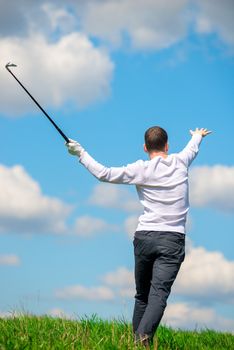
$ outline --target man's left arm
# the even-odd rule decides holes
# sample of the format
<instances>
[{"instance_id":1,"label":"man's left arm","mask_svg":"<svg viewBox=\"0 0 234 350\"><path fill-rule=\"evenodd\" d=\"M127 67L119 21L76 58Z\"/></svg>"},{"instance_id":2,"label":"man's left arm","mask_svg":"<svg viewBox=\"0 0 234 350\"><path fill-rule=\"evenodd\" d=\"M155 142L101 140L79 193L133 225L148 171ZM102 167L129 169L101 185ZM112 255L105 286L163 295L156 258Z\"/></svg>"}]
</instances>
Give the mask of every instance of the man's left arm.
<instances>
[{"instance_id":1,"label":"man's left arm","mask_svg":"<svg viewBox=\"0 0 234 350\"><path fill-rule=\"evenodd\" d=\"M191 140L190 140L186 146L182 151L178 153L179 156L183 161L187 167L189 167L196 156L199 150L199 146L203 138L211 133L212 132L204 128L197 128L193 131L194 130L190 130L190 133L192 136Z\"/></svg>"}]
</instances>

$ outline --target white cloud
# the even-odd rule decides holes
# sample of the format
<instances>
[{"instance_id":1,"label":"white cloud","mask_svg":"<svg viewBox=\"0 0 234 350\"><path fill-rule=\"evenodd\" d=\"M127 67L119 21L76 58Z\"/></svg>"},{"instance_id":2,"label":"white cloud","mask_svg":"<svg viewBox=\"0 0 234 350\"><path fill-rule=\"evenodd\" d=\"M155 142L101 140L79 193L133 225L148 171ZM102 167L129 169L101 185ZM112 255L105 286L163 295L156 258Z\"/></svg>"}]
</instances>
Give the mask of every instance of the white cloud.
<instances>
[{"instance_id":1,"label":"white cloud","mask_svg":"<svg viewBox=\"0 0 234 350\"><path fill-rule=\"evenodd\" d=\"M191 215L188 213L187 215L186 224L185 226L186 232L192 231L191 230L193 226L193 223Z\"/></svg>"},{"instance_id":2,"label":"white cloud","mask_svg":"<svg viewBox=\"0 0 234 350\"><path fill-rule=\"evenodd\" d=\"M234 326L234 319L228 319L216 313L214 309L205 307L198 307L191 305L187 303L179 303L171 304L169 303L165 311L162 321L162 323L166 323L167 325L175 328L192 329L196 329L205 328L214 329L218 331L224 331L233 332Z\"/></svg>"},{"instance_id":3,"label":"white cloud","mask_svg":"<svg viewBox=\"0 0 234 350\"><path fill-rule=\"evenodd\" d=\"M233 0L221 0L223 1L215 0L199 0L194 2L195 5L198 6L198 10L196 14L196 28L198 33L204 33L204 34L216 32L222 40L227 44L234 46L234 23L233 18L234 8L234 4Z\"/></svg>"},{"instance_id":4,"label":"white cloud","mask_svg":"<svg viewBox=\"0 0 234 350\"><path fill-rule=\"evenodd\" d=\"M19 7L18 4L18 0L13 0L9 1L5 0L1 0L0 23L0 36L16 36L25 37L34 32L38 32L43 33L48 36L56 35L73 31L79 27L79 20L78 15L81 15L83 8L89 0L87 2L68 0L66 2L59 0L40 0L40 2L28 0L21 0Z\"/></svg>"},{"instance_id":5,"label":"white cloud","mask_svg":"<svg viewBox=\"0 0 234 350\"><path fill-rule=\"evenodd\" d=\"M122 287L124 288L119 289L119 296L125 299L125 298L127 299L131 298L130 299L134 298L135 292L134 288L129 287L125 288L127 287Z\"/></svg>"},{"instance_id":6,"label":"white cloud","mask_svg":"<svg viewBox=\"0 0 234 350\"><path fill-rule=\"evenodd\" d=\"M195 24L195 31L199 34L216 33L223 42L233 47L234 41L234 32L233 15L234 7L233 0L174 0L173 2L169 0L112 0L108 1L88 1L86 7L83 11L81 21L86 32L108 41L115 45L123 45L129 38L130 44L133 48L142 50L153 49L163 49L183 40L187 35L194 22Z\"/></svg>"},{"instance_id":7,"label":"white cloud","mask_svg":"<svg viewBox=\"0 0 234 350\"><path fill-rule=\"evenodd\" d=\"M3 254L5 255L0 255L0 266L2 265L15 266L19 266L21 262L19 257L17 255L11 254Z\"/></svg>"},{"instance_id":8,"label":"white cloud","mask_svg":"<svg viewBox=\"0 0 234 350\"><path fill-rule=\"evenodd\" d=\"M105 183L100 183L95 186L92 194L89 199L89 203L95 205L104 207L120 209L127 212L139 212L142 208L138 200L136 194L136 197L128 190L122 186Z\"/></svg>"},{"instance_id":9,"label":"white cloud","mask_svg":"<svg viewBox=\"0 0 234 350\"><path fill-rule=\"evenodd\" d=\"M13 313L10 312L0 311L0 318L10 318L14 317Z\"/></svg>"},{"instance_id":10,"label":"white cloud","mask_svg":"<svg viewBox=\"0 0 234 350\"><path fill-rule=\"evenodd\" d=\"M134 238L134 234L136 230L138 222L138 216L134 215L132 215L128 217L127 218L124 223L124 226L125 230L127 233L130 239L132 239Z\"/></svg>"},{"instance_id":11,"label":"white cloud","mask_svg":"<svg viewBox=\"0 0 234 350\"><path fill-rule=\"evenodd\" d=\"M11 167L0 165L0 232L31 233L45 232L52 233L62 233L66 231L66 227L65 220L72 208L57 198L50 197L43 194L39 185L34 179L32 179L22 166L18 165Z\"/></svg>"},{"instance_id":12,"label":"white cloud","mask_svg":"<svg viewBox=\"0 0 234 350\"><path fill-rule=\"evenodd\" d=\"M114 295L113 291L109 288L105 286L86 287L81 285L76 285L72 286L69 286L62 289L58 290L55 292L55 296L60 299L79 299L92 301L107 301L112 300L114 299Z\"/></svg>"},{"instance_id":13,"label":"white cloud","mask_svg":"<svg viewBox=\"0 0 234 350\"><path fill-rule=\"evenodd\" d=\"M196 206L207 206L223 211L233 213L234 211L234 166L214 165L216 166L205 166L195 167L191 170L190 177L190 197L191 205Z\"/></svg>"},{"instance_id":14,"label":"white cloud","mask_svg":"<svg viewBox=\"0 0 234 350\"><path fill-rule=\"evenodd\" d=\"M115 296L118 297L126 299L131 299L133 298L135 293L134 276L133 271L130 270L125 267L120 267L116 270L108 273L101 277L101 280L115 292Z\"/></svg>"},{"instance_id":15,"label":"white cloud","mask_svg":"<svg viewBox=\"0 0 234 350\"><path fill-rule=\"evenodd\" d=\"M124 43L127 35L130 39L131 46L136 49L162 49L170 46L182 39L186 35L187 25L186 7L189 1L185 0L175 0L172 2L169 0L127 0L123 1L111 0L109 1L89 1L83 15L82 22L84 30L88 33L109 41L115 45L120 45Z\"/></svg>"},{"instance_id":16,"label":"white cloud","mask_svg":"<svg viewBox=\"0 0 234 350\"><path fill-rule=\"evenodd\" d=\"M117 226L109 224L105 220L98 218L93 217L88 215L77 217L74 228L74 233L79 236L88 237L92 236L97 233L100 233L108 231L115 231L118 229Z\"/></svg>"},{"instance_id":17,"label":"white cloud","mask_svg":"<svg viewBox=\"0 0 234 350\"><path fill-rule=\"evenodd\" d=\"M22 316L22 313L17 311L0 311L0 318L11 318L18 317Z\"/></svg>"},{"instance_id":18,"label":"white cloud","mask_svg":"<svg viewBox=\"0 0 234 350\"><path fill-rule=\"evenodd\" d=\"M73 317L69 314L65 313L62 309L58 308L52 308L54 309L50 309L47 313L48 315L56 318L59 317L57 318L68 319L73 319Z\"/></svg>"},{"instance_id":19,"label":"white cloud","mask_svg":"<svg viewBox=\"0 0 234 350\"><path fill-rule=\"evenodd\" d=\"M76 26L76 23L75 16L64 7L60 7L54 3L45 2L45 3L41 5L41 8L44 13L49 21L50 25L52 31L59 30L63 33L64 32L65 33L73 31ZM33 26L33 24L30 25ZM39 28L34 28L37 29Z\"/></svg>"},{"instance_id":20,"label":"white cloud","mask_svg":"<svg viewBox=\"0 0 234 350\"><path fill-rule=\"evenodd\" d=\"M106 52L99 48L95 48L91 41L83 34L77 32L65 35L55 42L50 42L43 36L37 32L25 38L0 38L1 55L0 86L1 93L0 97L1 111L7 115L13 115L18 116L23 113L31 111L38 111L37 108L22 89L4 68L3 65L10 61L14 62L19 67L14 69L15 74L37 100L44 106L54 106L58 107L68 101L72 102L79 107L83 107L97 100L105 98L110 93L110 83L113 71L113 64Z\"/></svg>"},{"instance_id":21,"label":"white cloud","mask_svg":"<svg viewBox=\"0 0 234 350\"><path fill-rule=\"evenodd\" d=\"M194 300L200 301L204 302L205 299L210 302L219 301L230 303L234 303L234 261L230 261L225 258L221 252L210 252L202 247L191 247L191 250L188 252L174 285L174 293L192 298Z\"/></svg>"},{"instance_id":22,"label":"white cloud","mask_svg":"<svg viewBox=\"0 0 234 350\"><path fill-rule=\"evenodd\" d=\"M233 0L159 0L93 0L79 1L67 0L65 4L60 0L51 1L45 0L34 2L26 0L21 0L21 7L16 0L2 2L0 16L0 36L7 37L19 36L24 38L32 33L40 33L51 38L71 33L77 30L103 40L112 46L118 47L129 46L138 50L157 50L166 48L181 41L186 38L191 30L200 35L208 33L216 33L222 41L233 47L234 42L233 13Z\"/></svg>"},{"instance_id":23,"label":"white cloud","mask_svg":"<svg viewBox=\"0 0 234 350\"><path fill-rule=\"evenodd\" d=\"M107 273L107 274L102 277L102 281L106 284L110 286L119 287L126 287L133 286L134 282L134 279L133 272L129 270L125 267L119 267L116 271Z\"/></svg>"},{"instance_id":24,"label":"white cloud","mask_svg":"<svg viewBox=\"0 0 234 350\"><path fill-rule=\"evenodd\" d=\"M125 267L120 267L115 271L113 271L106 274L101 278L104 283L115 290L116 297L117 296L121 296L119 297L130 299L128 298L133 298L135 293L134 282L134 276L133 271L130 270Z\"/></svg>"},{"instance_id":25,"label":"white cloud","mask_svg":"<svg viewBox=\"0 0 234 350\"><path fill-rule=\"evenodd\" d=\"M21 1L21 6L17 6L17 2L13 0L11 1L1 1L0 22L0 36L8 36L17 34L18 35L24 35L27 31L27 25L26 12L27 14L25 7L26 4L24 0ZM30 10L30 5L29 8Z\"/></svg>"}]
</instances>

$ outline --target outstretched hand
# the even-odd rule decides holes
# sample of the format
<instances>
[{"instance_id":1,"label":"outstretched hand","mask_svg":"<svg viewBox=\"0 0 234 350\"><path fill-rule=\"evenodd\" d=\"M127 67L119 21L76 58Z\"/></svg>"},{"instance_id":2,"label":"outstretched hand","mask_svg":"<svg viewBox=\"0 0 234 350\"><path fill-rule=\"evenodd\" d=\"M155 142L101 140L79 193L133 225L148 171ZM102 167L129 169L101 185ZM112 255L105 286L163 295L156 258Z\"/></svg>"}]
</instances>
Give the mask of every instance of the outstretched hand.
<instances>
[{"instance_id":1,"label":"outstretched hand","mask_svg":"<svg viewBox=\"0 0 234 350\"><path fill-rule=\"evenodd\" d=\"M190 130L190 134L193 136L194 134L198 134L202 136L203 137L204 137L211 133L213 131L210 131L205 128L197 128L193 131L194 130Z\"/></svg>"},{"instance_id":2,"label":"outstretched hand","mask_svg":"<svg viewBox=\"0 0 234 350\"><path fill-rule=\"evenodd\" d=\"M84 148L76 141L71 139L70 138L68 143L65 143L66 147L68 148L68 152L72 155L74 155L80 157L84 150Z\"/></svg>"}]
</instances>

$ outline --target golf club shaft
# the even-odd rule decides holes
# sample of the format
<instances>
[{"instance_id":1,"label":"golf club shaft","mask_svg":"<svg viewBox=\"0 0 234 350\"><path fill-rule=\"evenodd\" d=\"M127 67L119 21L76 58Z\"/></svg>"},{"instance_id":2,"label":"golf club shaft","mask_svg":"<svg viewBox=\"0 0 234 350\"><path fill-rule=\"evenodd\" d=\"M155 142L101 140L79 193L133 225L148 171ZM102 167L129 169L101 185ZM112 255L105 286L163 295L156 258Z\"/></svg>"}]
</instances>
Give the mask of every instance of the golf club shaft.
<instances>
[{"instance_id":1,"label":"golf club shaft","mask_svg":"<svg viewBox=\"0 0 234 350\"><path fill-rule=\"evenodd\" d=\"M60 134L65 140L68 144L69 140L69 139L62 131L52 119L48 114L40 105L36 100L24 86L19 80L12 72L6 64L6 68L8 71L14 78L24 90L30 97L39 108L49 120L57 130Z\"/></svg>"}]
</instances>

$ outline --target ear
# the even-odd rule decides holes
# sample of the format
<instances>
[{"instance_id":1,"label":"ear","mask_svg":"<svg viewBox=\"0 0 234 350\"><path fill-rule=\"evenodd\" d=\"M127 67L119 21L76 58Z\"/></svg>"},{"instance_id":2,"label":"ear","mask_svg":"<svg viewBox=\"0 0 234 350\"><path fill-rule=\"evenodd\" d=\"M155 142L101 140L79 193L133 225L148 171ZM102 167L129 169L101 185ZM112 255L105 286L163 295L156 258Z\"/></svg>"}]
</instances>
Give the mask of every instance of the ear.
<instances>
[{"instance_id":1,"label":"ear","mask_svg":"<svg viewBox=\"0 0 234 350\"><path fill-rule=\"evenodd\" d=\"M166 143L165 148L165 152L168 152L169 148L169 143Z\"/></svg>"},{"instance_id":2,"label":"ear","mask_svg":"<svg viewBox=\"0 0 234 350\"><path fill-rule=\"evenodd\" d=\"M145 144L143 144L143 148L145 153L148 153L148 151Z\"/></svg>"}]
</instances>

